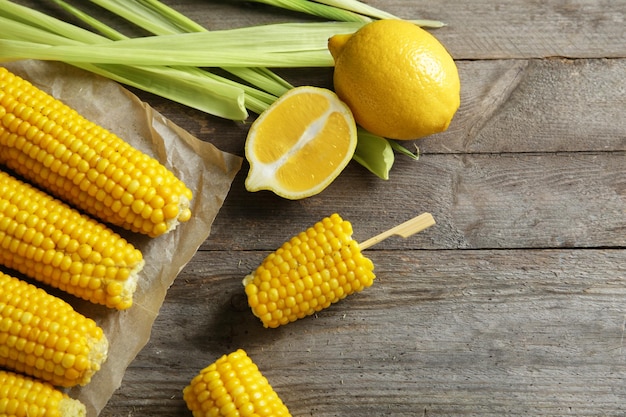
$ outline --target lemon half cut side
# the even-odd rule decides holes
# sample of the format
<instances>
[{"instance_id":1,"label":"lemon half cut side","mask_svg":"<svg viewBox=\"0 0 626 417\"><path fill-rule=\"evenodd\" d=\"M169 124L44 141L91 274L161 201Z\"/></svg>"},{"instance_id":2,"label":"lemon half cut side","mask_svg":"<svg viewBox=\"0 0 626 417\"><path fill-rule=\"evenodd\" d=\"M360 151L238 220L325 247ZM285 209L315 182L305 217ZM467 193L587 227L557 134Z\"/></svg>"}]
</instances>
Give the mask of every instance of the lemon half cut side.
<instances>
[{"instance_id":1,"label":"lemon half cut side","mask_svg":"<svg viewBox=\"0 0 626 417\"><path fill-rule=\"evenodd\" d=\"M304 86L291 89L277 100L253 122L249 130L245 145L245 156L251 166L245 182L245 187L249 191L269 190L284 198L296 200L312 196L321 192L341 173L353 156L357 142L357 130L353 115L347 105L341 101L335 93L327 89L309 86Z\"/></svg>"}]
</instances>

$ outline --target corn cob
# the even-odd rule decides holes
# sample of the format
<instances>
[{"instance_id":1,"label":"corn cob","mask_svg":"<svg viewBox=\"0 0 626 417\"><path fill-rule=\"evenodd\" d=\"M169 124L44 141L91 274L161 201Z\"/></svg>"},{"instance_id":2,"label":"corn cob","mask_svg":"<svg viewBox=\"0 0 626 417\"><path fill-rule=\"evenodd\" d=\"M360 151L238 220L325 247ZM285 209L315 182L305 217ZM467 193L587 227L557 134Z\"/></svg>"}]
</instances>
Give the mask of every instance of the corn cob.
<instances>
[{"instance_id":1,"label":"corn cob","mask_svg":"<svg viewBox=\"0 0 626 417\"><path fill-rule=\"evenodd\" d=\"M200 372L183 391L184 400L194 417L240 416L269 417L291 417L290 412L258 368L244 350L239 350L223 356Z\"/></svg>"},{"instance_id":2,"label":"corn cob","mask_svg":"<svg viewBox=\"0 0 626 417\"><path fill-rule=\"evenodd\" d=\"M144 264L141 252L112 230L34 187L0 171L0 264L18 271L25 275L84 299L113 308L124 309L131 307L137 283L137 274Z\"/></svg>"},{"instance_id":3,"label":"corn cob","mask_svg":"<svg viewBox=\"0 0 626 417\"><path fill-rule=\"evenodd\" d=\"M0 67L0 162L57 197L105 222L154 237L170 231L180 222L187 221L191 215L189 204L193 193L170 171L153 158L134 148L114 134L84 118L68 106L37 88L27 81Z\"/></svg>"},{"instance_id":4,"label":"corn cob","mask_svg":"<svg viewBox=\"0 0 626 417\"><path fill-rule=\"evenodd\" d=\"M25 417L86 417L86 406L79 401L71 398L65 393L58 390L50 384L8 371L0 370L0 415L4 416Z\"/></svg>"},{"instance_id":5,"label":"corn cob","mask_svg":"<svg viewBox=\"0 0 626 417\"><path fill-rule=\"evenodd\" d=\"M244 278L243 282L248 299L248 303L255 315L259 317L265 327L277 327L315 313L352 294L372 285L375 278L373 262L362 254L358 242L352 239L352 225L335 213L295 236L283 244L279 249L267 256L256 270Z\"/></svg>"},{"instance_id":6,"label":"corn cob","mask_svg":"<svg viewBox=\"0 0 626 417\"><path fill-rule=\"evenodd\" d=\"M102 329L92 320L75 311L70 304L40 288L19 279L0 272L0 366L43 380L57 386L68 387L87 384L106 358L108 351L108 341Z\"/></svg>"}]
</instances>

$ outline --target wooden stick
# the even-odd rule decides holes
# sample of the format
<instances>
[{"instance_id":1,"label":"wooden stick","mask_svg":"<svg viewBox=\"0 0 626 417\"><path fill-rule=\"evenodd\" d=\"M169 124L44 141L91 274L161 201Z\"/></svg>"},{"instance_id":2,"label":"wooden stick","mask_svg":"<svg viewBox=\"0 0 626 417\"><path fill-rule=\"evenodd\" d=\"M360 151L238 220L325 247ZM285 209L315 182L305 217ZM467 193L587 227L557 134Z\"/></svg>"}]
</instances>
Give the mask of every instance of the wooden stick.
<instances>
[{"instance_id":1,"label":"wooden stick","mask_svg":"<svg viewBox=\"0 0 626 417\"><path fill-rule=\"evenodd\" d=\"M362 251L372 246L393 235L397 235L406 238L427 228L432 226L436 223L433 217L430 213L423 213L403 223L377 235L359 244Z\"/></svg>"}]
</instances>

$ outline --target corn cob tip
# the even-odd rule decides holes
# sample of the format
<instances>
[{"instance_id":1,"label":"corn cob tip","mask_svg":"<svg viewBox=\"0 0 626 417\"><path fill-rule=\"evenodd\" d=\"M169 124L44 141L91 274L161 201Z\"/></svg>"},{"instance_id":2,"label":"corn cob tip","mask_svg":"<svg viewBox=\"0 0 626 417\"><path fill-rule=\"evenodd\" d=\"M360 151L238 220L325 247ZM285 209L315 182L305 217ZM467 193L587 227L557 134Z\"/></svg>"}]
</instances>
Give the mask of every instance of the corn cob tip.
<instances>
[{"instance_id":1,"label":"corn cob tip","mask_svg":"<svg viewBox=\"0 0 626 417\"><path fill-rule=\"evenodd\" d=\"M92 302L121 310L129 308L132 304L138 276L145 263L142 253L129 242L109 228L40 190L0 170L0 264L46 284Z\"/></svg>"},{"instance_id":2,"label":"corn cob tip","mask_svg":"<svg viewBox=\"0 0 626 417\"><path fill-rule=\"evenodd\" d=\"M194 417L240 416L269 417L291 417L289 410L252 360L243 349L239 349L229 354L224 355L198 373L183 391L184 400Z\"/></svg>"},{"instance_id":3,"label":"corn cob tip","mask_svg":"<svg viewBox=\"0 0 626 417\"><path fill-rule=\"evenodd\" d=\"M187 194L180 194L173 199L178 200L178 202L173 210L176 214L165 220L165 228L163 232L156 228L151 236L156 237L162 234L166 234L174 230L182 223L189 221L192 215L191 206L192 194L190 190Z\"/></svg>"},{"instance_id":4,"label":"corn cob tip","mask_svg":"<svg viewBox=\"0 0 626 417\"><path fill-rule=\"evenodd\" d=\"M58 390L51 384L33 379L26 376L8 371L0 370L0 390L3 394L0 400L0 415L4 416L25 417L45 417L49 416L68 417L83 417L87 415L85 405L78 400L71 398L65 393Z\"/></svg>"},{"instance_id":5,"label":"corn cob tip","mask_svg":"<svg viewBox=\"0 0 626 417\"><path fill-rule=\"evenodd\" d=\"M113 308L117 310L125 310L131 308L134 302L134 295L138 286L139 276L145 265L145 260L141 259L130 271L127 278L121 281L112 281L107 284L106 289L108 295L109 296L100 302L110 308Z\"/></svg>"},{"instance_id":6,"label":"corn cob tip","mask_svg":"<svg viewBox=\"0 0 626 417\"><path fill-rule=\"evenodd\" d=\"M85 405L81 402L75 399L67 397L60 400L59 407L60 417L86 417L87 413ZM26 416L31 417L31 415Z\"/></svg>"},{"instance_id":7,"label":"corn cob tip","mask_svg":"<svg viewBox=\"0 0 626 417\"><path fill-rule=\"evenodd\" d=\"M265 327L277 327L313 314L350 295L372 285L375 278L373 262L362 254L358 242L352 239L352 225L336 213L321 220L313 226L293 237L274 252L267 256L256 270L243 279L244 288L253 314L259 318Z\"/></svg>"},{"instance_id":8,"label":"corn cob tip","mask_svg":"<svg viewBox=\"0 0 626 417\"><path fill-rule=\"evenodd\" d=\"M63 300L48 293L44 290L22 280L0 272L0 366L50 383L55 386L68 387L88 384L95 373L100 370L108 354L109 343L102 329L92 320L75 311L72 306Z\"/></svg>"}]
</instances>

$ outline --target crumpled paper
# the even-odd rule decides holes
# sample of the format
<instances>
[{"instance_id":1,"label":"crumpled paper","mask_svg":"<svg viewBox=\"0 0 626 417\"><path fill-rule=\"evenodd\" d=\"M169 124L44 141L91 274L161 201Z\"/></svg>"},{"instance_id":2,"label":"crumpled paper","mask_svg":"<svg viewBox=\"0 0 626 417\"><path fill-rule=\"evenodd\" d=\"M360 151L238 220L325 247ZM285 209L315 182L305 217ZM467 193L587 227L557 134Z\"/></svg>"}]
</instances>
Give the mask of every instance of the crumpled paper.
<instances>
[{"instance_id":1,"label":"crumpled paper","mask_svg":"<svg viewBox=\"0 0 626 417\"><path fill-rule=\"evenodd\" d=\"M229 192L233 179L241 167L242 158L219 150L214 145L196 138L167 119L127 90L114 82L62 63L34 61L18 61L1 65L74 108L83 116L113 132L139 149L157 159L175 173L194 193L191 205L193 216L188 222L180 224L174 231L154 239L115 229L142 251L146 264L140 275L133 306L126 311L115 311L70 297L63 297L79 311L95 320L102 327L110 342L109 356L101 369L87 386L68 389L68 394L84 403L90 417L97 416L120 385L126 369L150 338L151 330L169 288L176 277L210 234L211 226Z\"/></svg>"}]
</instances>

